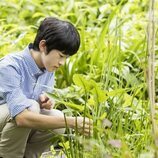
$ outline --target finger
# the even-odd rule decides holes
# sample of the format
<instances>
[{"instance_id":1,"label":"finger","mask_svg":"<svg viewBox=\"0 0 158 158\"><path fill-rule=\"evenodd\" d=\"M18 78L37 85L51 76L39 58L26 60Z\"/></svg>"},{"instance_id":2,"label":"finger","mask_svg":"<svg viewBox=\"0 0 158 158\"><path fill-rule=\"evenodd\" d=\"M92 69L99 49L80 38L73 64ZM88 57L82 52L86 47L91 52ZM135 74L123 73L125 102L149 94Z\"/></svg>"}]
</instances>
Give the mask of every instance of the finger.
<instances>
[{"instance_id":1,"label":"finger","mask_svg":"<svg viewBox=\"0 0 158 158\"><path fill-rule=\"evenodd\" d=\"M88 124L93 125L93 120L88 118L85 118L85 124Z\"/></svg>"},{"instance_id":2,"label":"finger","mask_svg":"<svg viewBox=\"0 0 158 158\"><path fill-rule=\"evenodd\" d=\"M42 94L40 96L40 100L43 104L43 102L47 102L49 99L46 95Z\"/></svg>"},{"instance_id":3,"label":"finger","mask_svg":"<svg viewBox=\"0 0 158 158\"><path fill-rule=\"evenodd\" d=\"M83 135L85 136L89 136L93 135L93 130L84 129L86 130L83 131L82 129L81 131L79 130L78 132Z\"/></svg>"},{"instance_id":4,"label":"finger","mask_svg":"<svg viewBox=\"0 0 158 158\"><path fill-rule=\"evenodd\" d=\"M46 97L44 101L41 103L48 103L46 102L50 99Z\"/></svg>"},{"instance_id":5,"label":"finger","mask_svg":"<svg viewBox=\"0 0 158 158\"><path fill-rule=\"evenodd\" d=\"M84 126L84 130L93 130L93 126Z\"/></svg>"},{"instance_id":6,"label":"finger","mask_svg":"<svg viewBox=\"0 0 158 158\"><path fill-rule=\"evenodd\" d=\"M89 126L87 125L83 127L78 127L77 129L80 133L84 133L84 132L88 133L92 131L93 131L93 126Z\"/></svg>"},{"instance_id":7,"label":"finger","mask_svg":"<svg viewBox=\"0 0 158 158\"><path fill-rule=\"evenodd\" d=\"M86 131L82 134L85 136L92 136L92 134L89 130L88 132Z\"/></svg>"},{"instance_id":8,"label":"finger","mask_svg":"<svg viewBox=\"0 0 158 158\"><path fill-rule=\"evenodd\" d=\"M41 106L42 108L51 109L51 105L46 103L43 103Z\"/></svg>"},{"instance_id":9,"label":"finger","mask_svg":"<svg viewBox=\"0 0 158 158\"><path fill-rule=\"evenodd\" d=\"M93 125L86 124L82 126L82 128L87 129L93 130L91 129L93 129Z\"/></svg>"},{"instance_id":10,"label":"finger","mask_svg":"<svg viewBox=\"0 0 158 158\"><path fill-rule=\"evenodd\" d=\"M87 128L91 127L92 126L94 125L88 124L83 124L82 127Z\"/></svg>"},{"instance_id":11,"label":"finger","mask_svg":"<svg viewBox=\"0 0 158 158\"><path fill-rule=\"evenodd\" d=\"M93 129L85 129L84 132L86 134L91 134L89 135L93 134Z\"/></svg>"},{"instance_id":12,"label":"finger","mask_svg":"<svg viewBox=\"0 0 158 158\"><path fill-rule=\"evenodd\" d=\"M48 101L47 99L47 104L51 106L52 106L52 103L50 99Z\"/></svg>"}]
</instances>

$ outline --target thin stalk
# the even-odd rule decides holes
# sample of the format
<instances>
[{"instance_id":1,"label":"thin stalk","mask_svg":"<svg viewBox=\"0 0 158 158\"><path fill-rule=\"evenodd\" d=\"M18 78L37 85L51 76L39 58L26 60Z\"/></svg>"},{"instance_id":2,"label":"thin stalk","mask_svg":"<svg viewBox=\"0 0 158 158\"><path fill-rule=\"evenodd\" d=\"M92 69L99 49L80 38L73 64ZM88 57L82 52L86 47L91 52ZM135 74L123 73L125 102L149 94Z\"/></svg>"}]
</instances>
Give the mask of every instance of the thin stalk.
<instances>
[{"instance_id":1,"label":"thin stalk","mask_svg":"<svg viewBox=\"0 0 158 158\"><path fill-rule=\"evenodd\" d=\"M65 114L64 115L64 116L66 128L67 133L69 142L70 144L70 152L71 158L74 158L74 154L73 145L73 141L70 135L70 128L69 130L68 126Z\"/></svg>"},{"instance_id":2,"label":"thin stalk","mask_svg":"<svg viewBox=\"0 0 158 158\"><path fill-rule=\"evenodd\" d=\"M79 158L80 157L79 152L79 142L77 138L75 138L74 141L75 142L74 145L76 153L77 154L75 154L77 158ZM78 129L77 126L78 128L77 119L77 115L75 112L75 136L78 137L79 136L78 133Z\"/></svg>"},{"instance_id":3,"label":"thin stalk","mask_svg":"<svg viewBox=\"0 0 158 158\"><path fill-rule=\"evenodd\" d=\"M88 97L88 93L85 85L83 81L81 80L82 83L84 87L85 93L85 100L84 105L83 118L84 116L83 125L83 132L85 128L85 124L86 110ZM83 155L82 153L82 158L84 158L84 143L81 147L82 151ZM84 134L82 137L83 141L85 138Z\"/></svg>"},{"instance_id":4,"label":"thin stalk","mask_svg":"<svg viewBox=\"0 0 158 158\"><path fill-rule=\"evenodd\" d=\"M149 101L151 114L152 126L152 131L154 138L155 148L156 146L155 153L155 158L158 158L158 150L157 152L158 146L158 135L156 133L157 129L155 117L156 112L155 109L155 52L154 48L155 44L155 30L154 13L154 5L155 1L154 0L150 0L149 5L149 14L148 31L148 38L147 36L148 42L147 40L148 48L148 85Z\"/></svg>"}]
</instances>

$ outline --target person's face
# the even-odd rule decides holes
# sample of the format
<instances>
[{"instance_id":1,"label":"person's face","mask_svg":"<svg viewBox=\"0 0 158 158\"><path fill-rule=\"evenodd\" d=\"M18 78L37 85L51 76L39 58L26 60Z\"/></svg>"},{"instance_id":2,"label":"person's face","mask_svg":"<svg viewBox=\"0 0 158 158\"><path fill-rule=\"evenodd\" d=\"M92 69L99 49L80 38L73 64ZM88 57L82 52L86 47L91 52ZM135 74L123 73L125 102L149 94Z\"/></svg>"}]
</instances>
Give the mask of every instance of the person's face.
<instances>
[{"instance_id":1,"label":"person's face","mask_svg":"<svg viewBox=\"0 0 158 158\"><path fill-rule=\"evenodd\" d=\"M47 71L52 72L59 68L60 66L64 65L65 61L68 56L68 55L63 54L61 51L55 49L51 50L48 54L47 51L45 41L46 40L41 40L39 44L39 45L41 56L40 55L41 60L40 58L41 62L41 67L44 67Z\"/></svg>"},{"instance_id":2,"label":"person's face","mask_svg":"<svg viewBox=\"0 0 158 158\"><path fill-rule=\"evenodd\" d=\"M55 49L53 50L52 50L48 53L50 54L46 54L46 52L42 52L41 57L42 64L47 71L52 72L56 70L61 66L64 65L65 61L67 57L68 56L64 54L60 51Z\"/></svg>"}]
</instances>

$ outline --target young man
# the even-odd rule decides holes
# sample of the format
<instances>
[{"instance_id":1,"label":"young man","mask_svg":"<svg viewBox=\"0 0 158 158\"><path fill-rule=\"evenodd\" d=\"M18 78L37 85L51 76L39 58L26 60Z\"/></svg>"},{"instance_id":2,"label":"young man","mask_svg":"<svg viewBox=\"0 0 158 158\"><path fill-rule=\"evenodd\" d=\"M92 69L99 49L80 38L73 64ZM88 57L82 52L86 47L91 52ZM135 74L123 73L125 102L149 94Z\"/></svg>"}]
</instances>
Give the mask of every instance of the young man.
<instances>
[{"instance_id":1,"label":"young man","mask_svg":"<svg viewBox=\"0 0 158 158\"><path fill-rule=\"evenodd\" d=\"M65 121L62 111L54 110L52 108L53 104L51 101L43 92L50 92L54 82L54 71L64 64L66 58L74 54L79 50L80 40L79 34L76 29L71 23L50 17L43 20L39 28L33 44L29 44L22 52L15 54L9 54L0 60L0 157L7 158L15 157L16 158L36 158L40 157L41 153L49 149L51 143L52 133L48 132L48 128L57 133L64 133ZM87 118L85 120L85 126L83 132L83 121L85 119L81 117L77 117L78 130L85 135L89 135L89 129L92 128L92 121ZM67 125L71 128L75 128L76 121L76 117L66 117Z\"/></svg>"}]
</instances>

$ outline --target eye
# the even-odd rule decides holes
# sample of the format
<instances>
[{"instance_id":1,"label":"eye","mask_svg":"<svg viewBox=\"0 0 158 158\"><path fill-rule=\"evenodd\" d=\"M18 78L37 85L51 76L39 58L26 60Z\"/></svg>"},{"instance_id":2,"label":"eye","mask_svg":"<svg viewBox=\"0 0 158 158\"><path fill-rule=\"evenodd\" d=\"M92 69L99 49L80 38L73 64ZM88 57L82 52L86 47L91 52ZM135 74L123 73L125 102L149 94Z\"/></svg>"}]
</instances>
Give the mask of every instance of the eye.
<instances>
[{"instance_id":1,"label":"eye","mask_svg":"<svg viewBox=\"0 0 158 158\"><path fill-rule=\"evenodd\" d=\"M68 55L67 55L60 53L59 52L59 56L62 58L68 58Z\"/></svg>"},{"instance_id":2,"label":"eye","mask_svg":"<svg viewBox=\"0 0 158 158\"><path fill-rule=\"evenodd\" d=\"M63 56L64 58L64 56L60 54L61 59Z\"/></svg>"}]
</instances>

